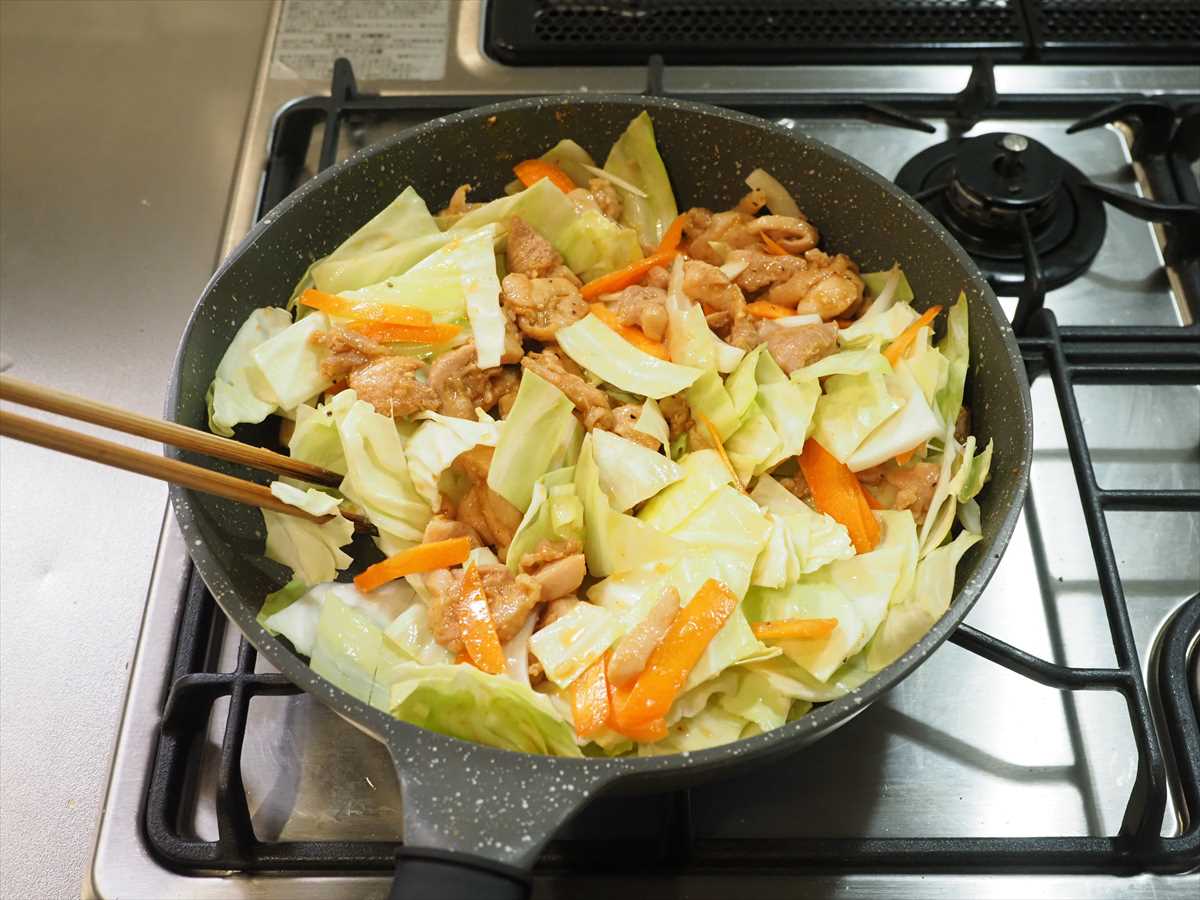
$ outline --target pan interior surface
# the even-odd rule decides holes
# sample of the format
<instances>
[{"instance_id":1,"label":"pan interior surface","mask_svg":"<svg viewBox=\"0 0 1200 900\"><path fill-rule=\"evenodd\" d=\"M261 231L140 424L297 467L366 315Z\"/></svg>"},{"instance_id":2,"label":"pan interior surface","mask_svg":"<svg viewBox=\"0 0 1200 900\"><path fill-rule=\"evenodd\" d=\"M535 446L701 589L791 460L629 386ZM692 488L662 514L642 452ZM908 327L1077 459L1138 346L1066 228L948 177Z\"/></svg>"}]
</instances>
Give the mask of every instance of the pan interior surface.
<instances>
[{"instance_id":1,"label":"pan interior surface","mask_svg":"<svg viewBox=\"0 0 1200 900\"><path fill-rule=\"evenodd\" d=\"M659 757L573 760L513 753L458 741L399 722L332 687L254 620L264 597L287 580L286 570L262 557L264 530L257 510L173 487L172 500L196 566L218 602L267 659L295 682L390 745L413 808L474 783L505 784L488 792L551 792L550 785L571 785L561 805L503 824L474 823L478 828L503 828L506 842L519 826L540 834L591 793L613 782L695 778L726 763L799 748L843 723L917 666L962 620L991 576L1015 523L1026 488L1031 450L1030 402L1026 378L1011 331L991 291L961 248L924 210L872 171L819 142L751 117L699 105L653 98L595 96L517 101L439 119L365 151L321 174L279 205L250 233L206 286L180 347L168 402L168 416L193 427L207 427L206 391L218 363L237 329L255 307L283 305L311 262L332 250L410 184L436 210L460 184L469 183L477 200L501 195L515 164L568 137L601 159L632 117L647 108L681 209L696 205L728 209L745 193L744 177L757 166L784 182L822 236L822 249L849 254L865 272L901 264L921 306L950 304L964 290L969 304L971 365L966 397L979 443L996 440L991 481L978 496L984 537L960 563L955 599L948 612L916 646L852 695L833 701L772 732L701 752ZM438 823L406 820L406 827L432 841L450 834L454 810L443 802ZM274 446L277 428L269 423L239 430L239 439ZM527 860L528 846L495 857ZM456 765L436 769L427 760L448 756ZM359 537L351 553L367 552L370 543Z\"/></svg>"}]
</instances>

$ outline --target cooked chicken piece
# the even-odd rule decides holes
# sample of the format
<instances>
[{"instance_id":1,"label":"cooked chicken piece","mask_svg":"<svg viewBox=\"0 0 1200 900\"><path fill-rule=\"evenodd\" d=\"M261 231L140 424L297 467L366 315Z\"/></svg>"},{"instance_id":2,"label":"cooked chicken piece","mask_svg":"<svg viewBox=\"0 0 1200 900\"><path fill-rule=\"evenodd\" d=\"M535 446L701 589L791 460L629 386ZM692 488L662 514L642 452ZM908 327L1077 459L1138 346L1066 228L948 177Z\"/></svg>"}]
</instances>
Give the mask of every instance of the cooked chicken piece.
<instances>
[{"instance_id":1,"label":"cooked chicken piece","mask_svg":"<svg viewBox=\"0 0 1200 900\"><path fill-rule=\"evenodd\" d=\"M476 364L477 357L474 342L469 341L462 346L444 354L434 361L429 371L429 385L436 393L439 399L439 411L443 414L472 420L476 418L475 412L476 406L489 411L503 395L513 390L510 373L501 366L481 371Z\"/></svg>"},{"instance_id":2,"label":"cooked chicken piece","mask_svg":"<svg viewBox=\"0 0 1200 900\"><path fill-rule=\"evenodd\" d=\"M577 553L543 565L532 572L531 577L541 586L544 599L551 600L573 594L581 585L587 573L585 556L581 553Z\"/></svg>"},{"instance_id":3,"label":"cooked chicken piece","mask_svg":"<svg viewBox=\"0 0 1200 900\"><path fill-rule=\"evenodd\" d=\"M516 272L506 275L502 282L501 304L506 311L515 317L516 324L522 333L540 342L552 342L559 329L585 317L589 310L576 285L564 278L556 277L534 278Z\"/></svg>"},{"instance_id":4,"label":"cooked chicken piece","mask_svg":"<svg viewBox=\"0 0 1200 900\"><path fill-rule=\"evenodd\" d=\"M861 301L864 286L852 261L842 253L832 258L818 249L805 253L806 268L796 273L785 282L776 284L766 292L765 300L796 309L797 314L816 313L824 320L831 320Z\"/></svg>"},{"instance_id":5,"label":"cooked chicken piece","mask_svg":"<svg viewBox=\"0 0 1200 900\"><path fill-rule=\"evenodd\" d=\"M741 314L745 304L744 296L739 288L731 282L718 267L699 260L687 260L684 264L683 291L690 299L700 302L712 310L730 312L735 319Z\"/></svg>"},{"instance_id":6,"label":"cooked chicken piece","mask_svg":"<svg viewBox=\"0 0 1200 900\"><path fill-rule=\"evenodd\" d=\"M524 574L514 576L505 565L488 565L479 567L479 573L497 636L502 643L507 641L520 631L528 617L537 605L544 600L542 586L533 578Z\"/></svg>"},{"instance_id":7,"label":"cooked chicken piece","mask_svg":"<svg viewBox=\"0 0 1200 900\"><path fill-rule=\"evenodd\" d=\"M752 234L766 234L789 253L802 253L815 247L819 240L819 234L816 228L804 219L790 216L776 215L765 215L752 220L746 228Z\"/></svg>"},{"instance_id":8,"label":"cooked chicken piece","mask_svg":"<svg viewBox=\"0 0 1200 900\"><path fill-rule=\"evenodd\" d=\"M736 207L736 211L747 216L755 216L767 203L767 197L765 192L759 189L751 189L739 202Z\"/></svg>"},{"instance_id":9,"label":"cooked chicken piece","mask_svg":"<svg viewBox=\"0 0 1200 900\"><path fill-rule=\"evenodd\" d=\"M327 348L330 352L321 360L320 369L324 376L335 381L344 380L351 371L364 365L374 359L392 355L385 346L353 330L336 326L327 332L315 332L309 338L309 343Z\"/></svg>"},{"instance_id":10,"label":"cooked chicken piece","mask_svg":"<svg viewBox=\"0 0 1200 900\"><path fill-rule=\"evenodd\" d=\"M771 320L762 319L744 313L733 321L728 335L725 339L732 345L747 351L753 350L765 341L773 329Z\"/></svg>"},{"instance_id":11,"label":"cooked chicken piece","mask_svg":"<svg viewBox=\"0 0 1200 900\"><path fill-rule=\"evenodd\" d=\"M534 631L536 631L546 627L569 612L581 602L575 595L568 595L550 602L543 608L539 622Z\"/></svg>"},{"instance_id":12,"label":"cooked chicken piece","mask_svg":"<svg viewBox=\"0 0 1200 900\"><path fill-rule=\"evenodd\" d=\"M642 282L643 286L647 287L658 288L666 292L669 285L670 275L669 270L661 266L653 266L647 273Z\"/></svg>"},{"instance_id":13,"label":"cooked chicken piece","mask_svg":"<svg viewBox=\"0 0 1200 900\"><path fill-rule=\"evenodd\" d=\"M778 483L799 499L806 502L810 501L812 496L811 491L806 480L801 472L797 471L794 476L786 476L777 478Z\"/></svg>"},{"instance_id":14,"label":"cooked chicken piece","mask_svg":"<svg viewBox=\"0 0 1200 900\"><path fill-rule=\"evenodd\" d=\"M745 293L751 294L775 284L787 281L790 277L807 268L807 262L800 257L771 255L757 249L734 250L729 257L729 262L745 262L746 266L733 280Z\"/></svg>"},{"instance_id":15,"label":"cooked chicken piece","mask_svg":"<svg viewBox=\"0 0 1200 900\"><path fill-rule=\"evenodd\" d=\"M396 356L387 356L375 360L351 371L349 375L348 387L356 392L358 398L371 404L377 412L394 417L405 417L424 410L436 410L439 406L439 396L429 385L415 377L415 372L424 367L421 361L410 357Z\"/></svg>"},{"instance_id":16,"label":"cooked chicken piece","mask_svg":"<svg viewBox=\"0 0 1200 900\"><path fill-rule=\"evenodd\" d=\"M601 178L594 178L589 180L588 189L594 201L604 215L615 221L619 219L622 211L622 201L616 188L609 180Z\"/></svg>"},{"instance_id":17,"label":"cooked chicken piece","mask_svg":"<svg viewBox=\"0 0 1200 900\"><path fill-rule=\"evenodd\" d=\"M472 189L471 184L461 184L454 192L446 208L443 212L450 214L461 214L476 208L479 208L487 204L482 202L468 202L467 195Z\"/></svg>"},{"instance_id":18,"label":"cooked chicken piece","mask_svg":"<svg viewBox=\"0 0 1200 900\"><path fill-rule=\"evenodd\" d=\"M614 646L607 668L608 679L618 686L627 685L643 671L653 651L659 644L677 615L680 604L680 595L675 587L667 587L646 618L622 637Z\"/></svg>"},{"instance_id":19,"label":"cooked chicken piece","mask_svg":"<svg viewBox=\"0 0 1200 900\"><path fill-rule=\"evenodd\" d=\"M527 574L532 573L540 567L579 553L582 549L582 543L576 540L569 540L553 541L543 539L534 550L523 555L519 561L519 569Z\"/></svg>"},{"instance_id":20,"label":"cooked chicken piece","mask_svg":"<svg viewBox=\"0 0 1200 900\"><path fill-rule=\"evenodd\" d=\"M522 274L532 277L539 277L547 275L563 263L562 258L547 240L519 217L513 216L507 223L506 259L508 271Z\"/></svg>"},{"instance_id":21,"label":"cooked chicken piece","mask_svg":"<svg viewBox=\"0 0 1200 900\"><path fill-rule=\"evenodd\" d=\"M639 327L651 340L661 341L665 338L668 324L668 315L666 307L666 291L662 288L637 285L632 285L618 292L601 295L599 301L606 303L621 324Z\"/></svg>"},{"instance_id":22,"label":"cooked chicken piece","mask_svg":"<svg viewBox=\"0 0 1200 900\"><path fill-rule=\"evenodd\" d=\"M674 441L681 435L687 432L692 427L691 410L685 399L682 395L672 395L658 401L660 411L668 423L670 440Z\"/></svg>"},{"instance_id":23,"label":"cooked chicken piece","mask_svg":"<svg viewBox=\"0 0 1200 900\"><path fill-rule=\"evenodd\" d=\"M430 628L437 642L453 653L460 653L463 649L460 633L460 618L458 606L461 598L461 584L464 573L462 569L438 569L426 573L423 577L424 585L429 596L427 607Z\"/></svg>"},{"instance_id":24,"label":"cooked chicken piece","mask_svg":"<svg viewBox=\"0 0 1200 900\"><path fill-rule=\"evenodd\" d=\"M468 525L457 520L439 515L431 519L425 529L422 539L423 544L449 540L461 537L467 537L474 547L482 546L483 542L477 532Z\"/></svg>"},{"instance_id":25,"label":"cooked chicken piece","mask_svg":"<svg viewBox=\"0 0 1200 900\"><path fill-rule=\"evenodd\" d=\"M641 445L656 452L661 445L658 439L635 428L641 416L642 405L628 404L617 407L613 411L613 432L622 437Z\"/></svg>"},{"instance_id":26,"label":"cooked chicken piece","mask_svg":"<svg viewBox=\"0 0 1200 900\"><path fill-rule=\"evenodd\" d=\"M523 517L521 511L487 486L487 474L495 449L490 447L478 446L456 457L452 467L466 476L472 482L472 486L459 503L456 518L473 529L482 539L483 543L494 546L498 557L504 561L508 547Z\"/></svg>"},{"instance_id":27,"label":"cooked chicken piece","mask_svg":"<svg viewBox=\"0 0 1200 900\"><path fill-rule=\"evenodd\" d=\"M787 375L823 358L836 350L837 344L838 328L835 323L823 323L786 327L777 327L768 334L766 340L767 350Z\"/></svg>"},{"instance_id":28,"label":"cooked chicken piece","mask_svg":"<svg viewBox=\"0 0 1200 900\"><path fill-rule=\"evenodd\" d=\"M491 383L493 390L497 395L498 410L500 418L506 418L515 403L520 383L520 373L517 369L505 367L501 372L491 376Z\"/></svg>"},{"instance_id":29,"label":"cooked chicken piece","mask_svg":"<svg viewBox=\"0 0 1200 900\"><path fill-rule=\"evenodd\" d=\"M611 406L608 396L600 389L587 383L581 376L568 370L564 360L556 351L548 349L539 353L531 353L522 358L521 365L557 387L567 396L582 414L585 427L589 429L595 427L610 428L612 423Z\"/></svg>"},{"instance_id":30,"label":"cooked chicken piece","mask_svg":"<svg viewBox=\"0 0 1200 900\"><path fill-rule=\"evenodd\" d=\"M971 431L971 412L968 406L962 405L956 417L954 432L954 436L957 441L961 443L965 442Z\"/></svg>"},{"instance_id":31,"label":"cooked chicken piece","mask_svg":"<svg viewBox=\"0 0 1200 900\"><path fill-rule=\"evenodd\" d=\"M922 522L928 510L940 472L940 467L934 463L918 462L910 466L904 467L890 466L884 470L884 480L896 489L896 495L891 507L898 510L911 509L918 524Z\"/></svg>"}]
</instances>

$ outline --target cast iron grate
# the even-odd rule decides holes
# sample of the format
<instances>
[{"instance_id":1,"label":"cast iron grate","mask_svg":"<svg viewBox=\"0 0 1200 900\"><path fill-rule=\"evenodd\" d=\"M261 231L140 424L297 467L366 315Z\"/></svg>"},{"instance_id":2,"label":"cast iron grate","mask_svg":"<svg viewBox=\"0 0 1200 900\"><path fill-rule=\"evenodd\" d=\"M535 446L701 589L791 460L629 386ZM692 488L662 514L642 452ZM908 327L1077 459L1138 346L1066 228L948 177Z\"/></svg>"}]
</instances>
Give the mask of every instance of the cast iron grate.
<instances>
[{"instance_id":1,"label":"cast iron grate","mask_svg":"<svg viewBox=\"0 0 1200 900\"><path fill-rule=\"evenodd\" d=\"M1051 312L1044 309L1035 266L1023 297L1024 321L1018 341L1030 379L1050 378L1064 426L1117 661L1109 668L1069 667L1036 657L967 625L950 638L961 647L1032 680L1063 691L1109 691L1124 698L1138 759L1137 777L1118 833L1104 836L867 838L712 840L696 838L689 790L674 792L646 802L659 819L658 838L555 841L538 862L537 874L656 872L810 874L816 865L827 871L1182 872L1200 865L1200 699L1194 696L1186 675L1200 627L1200 593L1184 603L1166 628L1152 670L1162 708L1156 728L1105 515L1109 511L1200 511L1200 490L1106 490L1097 483L1075 393L1076 384L1200 385L1200 328L1060 327ZM386 841L259 841L254 832L240 769L251 698L300 693L280 675L255 673L256 651L242 639L233 671L215 672L208 656L227 622L193 571L182 612L158 744L146 798L144 827L149 848L167 865L188 871L392 871L396 846ZM383 98L360 95L347 62L338 60L331 95L295 105L278 121L260 216L284 195L278 164L295 186L316 124L324 123L320 168L334 162L342 122L356 114L469 108L494 98ZM212 841L195 838L183 824L185 802L214 704L227 696L228 707L220 750L215 804L218 838ZM1160 178L1155 195L1194 204L1200 191L1185 159L1195 124L1176 127L1173 112L1170 135L1142 135L1143 164ZM946 117L997 114L995 94L976 87L959 96L915 98L912 109ZM1178 834L1160 836L1170 783L1166 749L1174 763L1176 803L1183 825ZM1177 263L1194 277L1197 259L1190 246ZM774 107L807 106L813 97L772 99ZM875 117L880 107L860 103L850 114ZM913 125L909 113L888 109L898 123ZM1128 113L1131 118L1161 122L1154 112ZM1093 105L1083 111L1102 118L1114 112ZM741 108L765 109L742 98ZM652 66L650 85L662 83ZM971 83L986 84L986 72Z\"/></svg>"},{"instance_id":2,"label":"cast iron grate","mask_svg":"<svg viewBox=\"0 0 1200 900\"><path fill-rule=\"evenodd\" d=\"M660 53L671 64L711 65L716 51L722 64L886 63L962 61L985 49L999 60L1050 61L1060 58L1103 64L1115 62L1160 63L1167 57L1186 62L1200 50L1200 10L1192 0L739 0L490 0L486 20L485 48L497 59L511 65L640 65L650 53Z\"/></svg>"}]
</instances>

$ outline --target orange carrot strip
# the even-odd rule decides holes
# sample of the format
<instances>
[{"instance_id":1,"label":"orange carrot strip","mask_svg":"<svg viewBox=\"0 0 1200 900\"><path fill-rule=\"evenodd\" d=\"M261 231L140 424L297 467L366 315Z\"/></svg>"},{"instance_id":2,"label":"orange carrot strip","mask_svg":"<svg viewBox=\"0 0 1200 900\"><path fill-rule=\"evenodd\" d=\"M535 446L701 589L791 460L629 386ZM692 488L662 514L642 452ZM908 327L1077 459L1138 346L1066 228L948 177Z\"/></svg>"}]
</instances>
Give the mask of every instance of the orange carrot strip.
<instances>
[{"instance_id":1,"label":"orange carrot strip","mask_svg":"<svg viewBox=\"0 0 1200 900\"><path fill-rule=\"evenodd\" d=\"M475 666L485 672L495 675L505 671L505 657L493 623L481 579L476 566L472 564L466 570L460 591L459 611L461 636L466 650Z\"/></svg>"},{"instance_id":2,"label":"orange carrot strip","mask_svg":"<svg viewBox=\"0 0 1200 900\"><path fill-rule=\"evenodd\" d=\"M768 252L773 255L782 256L790 255L788 251L771 238L766 232L762 232L760 236Z\"/></svg>"},{"instance_id":3,"label":"orange carrot strip","mask_svg":"<svg viewBox=\"0 0 1200 900\"><path fill-rule=\"evenodd\" d=\"M626 340L644 352L663 360L669 360L667 348L663 343L649 339L640 328L622 324L608 307L602 303L596 302L590 305L591 312Z\"/></svg>"},{"instance_id":4,"label":"orange carrot strip","mask_svg":"<svg viewBox=\"0 0 1200 900\"><path fill-rule=\"evenodd\" d=\"M618 291L641 280L655 266L667 266L675 256L675 251L658 251L651 255L622 268L599 277L583 285L580 291L584 299L591 301L604 294Z\"/></svg>"},{"instance_id":5,"label":"orange carrot strip","mask_svg":"<svg viewBox=\"0 0 1200 900\"><path fill-rule=\"evenodd\" d=\"M741 481L726 452L715 425L705 416L698 412L693 413L705 428L717 452L725 466L733 478L735 485L744 492L744 488Z\"/></svg>"},{"instance_id":6,"label":"orange carrot strip","mask_svg":"<svg viewBox=\"0 0 1200 900\"><path fill-rule=\"evenodd\" d=\"M388 582L407 575L458 565L466 560L471 548L469 537L460 537L441 541L420 544L373 565L355 577L354 582L359 591L368 592Z\"/></svg>"},{"instance_id":7,"label":"orange carrot strip","mask_svg":"<svg viewBox=\"0 0 1200 900\"><path fill-rule=\"evenodd\" d=\"M677 216L668 227L665 232L658 248L658 252L676 252L682 239L684 225L687 220L687 214L685 213Z\"/></svg>"},{"instance_id":8,"label":"orange carrot strip","mask_svg":"<svg viewBox=\"0 0 1200 900\"><path fill-rule=\"evenodd\" d=\"M461 331L460 326L452 324L432 324L416 326L391 324L372 321L352 322L349 328L379 343L416 343L439 344L451 340Z\"/></svg>"},{"instance_id":9,"label":"orange carrot strip","mask_svg":"<svg viewBox=\"0 0 1200 900\"><path fill-rule=\"evenodd\" d=\"M879 538L879 526L870 510L857 477L815 440L810 438L805 444L798 461L802 472L811 490L814 502L819 511L829 515L846 527L858 553L866 553L873 549Z\"/></svg>"},{"instance_id":10,"label":"orange carrot strip","mask_svg":"<svg viewBox=\"0 0 1200 900\"><path fill-rule=\"evenodd\" d=\"M796 315L795 309L790 308L764 300L757 300L746 305L746 311L756 317L767 319L776 319Z\"/></svg>"},{"instance_id":11,"label":"orange carrot strip","mask_svg":"<svg viewBox=\"0 0 1200 900\"><path fill-rule=\"evenodd\" d=\"M654 742L667 737L668 729L664 718L660 717L641 725L622 724L618 722L619 711L623 709L633 689L634 682L620 688L609 680L608 685L609 707L609 718L607 724L609 728L633 740L641 742Z\"/></svg>"},{"instance_id":12,"label":"orange carrot strip","mask_svg":"<svg viewBox=\"0 0 1200 900\"><path fill-rule=\"evenodd\" d=\"M304 291L300 298L302 304L338 317L408 326L424 326L432 323L432 317L429 312L421 309L355 300L311 289Z\"/></svg>"},{"instance_id":13,"label":"orange carrot strip","mask_svg":"<svg viewBox=\"0 0 1200 900\"><path fill-rule=\"evenodd\" d=\"M791 618L779 620L752 623L751 628L755 636L762 640L807 639L817 639L829 636L837 626L838 622L837 618L817 619Z\"/></svg>"},{"instance_id":14,"label":"orange carrot strip","mask_svg":"<svg viewBox=\"0 0 1200 900\"><path fill-rule=\"evenodd\" d=\"M581 737L587 737L604 727L609 718L609 692L606 675L607 653L591 664L572 684L572 712L576 732Z\"/></svg>"},{"instance_id":15,"label":"orange carrot strip","mask_svg":"<svg viewBox=\"0 0 1200 900\"><path fill-rule=\"evenodd\" d=\"M894 458L899 465L906 465L915 456L917 452L925 446L925 442L921 442L921 443L899 454Z\"/></svg>"},{"instance_id":16,"label":"orange carrot strip","mask_svg":"<svg viewBox=\"0 0 1200 900\"><path fill-rule=\"evenodd\" d=\"M941 305L935 305L923 313L918 319L913 322L884 350L883 354L892 366L896 365L900 359L915 340L918 332L922 327L930 326L942 309Z\"/></svg>"},{"instance_id":17,"label":"orange carrot strip","mask_svg":"<svg viewBox=\"0 0 1200 900\"><path fill-rule=\"evenodd\" d=\"M471 661L469 654L464 650L458 653L455 659L455 664L469 664Z\"/></svg>"},{"instance_id":18,"label":"orange carrot strip","mask_svg":"<svg viewBox=\"0 0 1200 900\"><path fill-rule=\"evenodd\" d=\"M737 607L738 597L720 581L709 579L687 605L680 610L662 640L652 653L645 669L638 677L626 701L617 712L617 723L625 728L645 725L665 716L686 682L690 673L711 641Z\"/></svg>"},{"instance_id":19,"label":"orange carrot strip","mask_svg":"<svg viewBox=\"0 0 1200 900\"><path fill-rule=\"evenodd\" d=\"M536 159L530 159L517 164L512 170L525 187L530 187L543 178L547 178L564 193L568 193L577 187L572 180L562 169L547 161Z\"/></svg>"}]
</instances>

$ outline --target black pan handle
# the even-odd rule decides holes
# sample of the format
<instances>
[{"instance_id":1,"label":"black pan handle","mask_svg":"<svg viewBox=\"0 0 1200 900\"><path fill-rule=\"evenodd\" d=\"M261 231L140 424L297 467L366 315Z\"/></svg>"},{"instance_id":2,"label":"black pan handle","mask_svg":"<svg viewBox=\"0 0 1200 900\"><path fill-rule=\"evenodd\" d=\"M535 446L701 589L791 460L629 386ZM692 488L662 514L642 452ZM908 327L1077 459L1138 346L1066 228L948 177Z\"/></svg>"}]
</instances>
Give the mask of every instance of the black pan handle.
<instances>
[{"instance_id":1,"label":"black pan handle","mask_svg":"<svg viewBox=\"0 0 1200 900\"><path fill-rule=\"evenodd\" d=\"M469 854L421 847L401 847L397 854L395 876L389 896L390 900L424 900L431 897L440 900L527 900L533 886L528 871Z\"/></svg>"}]
</instances>

